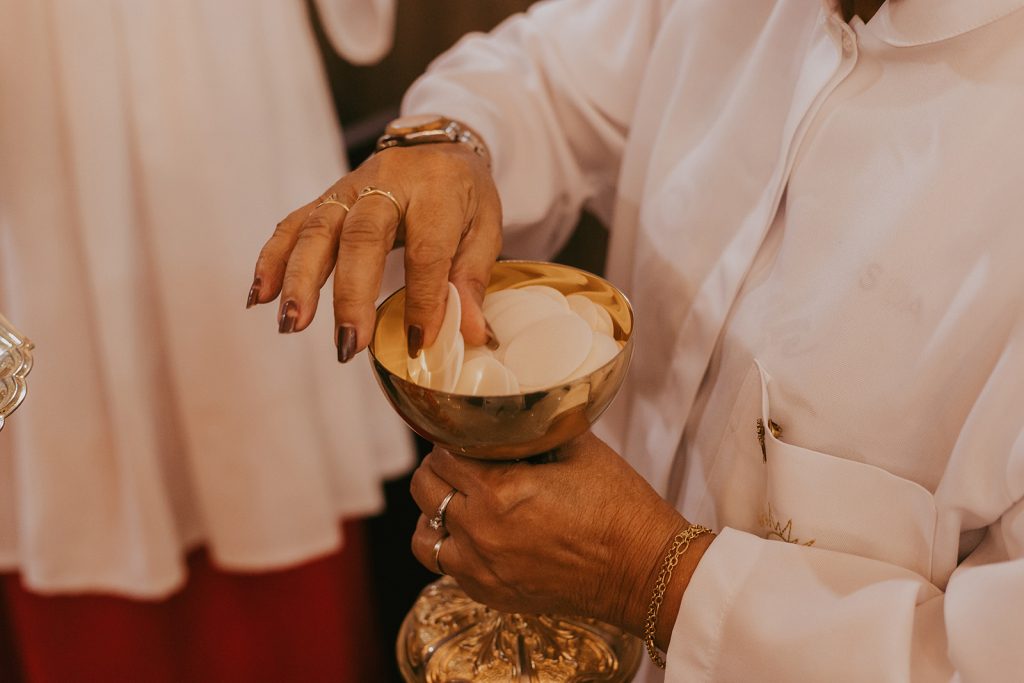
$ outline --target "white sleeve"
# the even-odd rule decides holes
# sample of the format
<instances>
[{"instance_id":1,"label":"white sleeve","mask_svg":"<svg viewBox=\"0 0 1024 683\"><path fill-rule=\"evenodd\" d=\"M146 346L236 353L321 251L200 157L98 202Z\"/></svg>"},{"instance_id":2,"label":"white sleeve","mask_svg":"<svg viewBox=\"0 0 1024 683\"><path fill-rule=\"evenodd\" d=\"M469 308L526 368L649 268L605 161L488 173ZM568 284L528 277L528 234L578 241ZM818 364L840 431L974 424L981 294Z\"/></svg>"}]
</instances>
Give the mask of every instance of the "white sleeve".
<instances>
[{"instance_id":1,"label":"white sleeve","mask_svg":"<svg viewBox=\"0 0 1024 683\"><path fill-rule=\"evenodd\" d=\"M1018 339L1001 358L965 426L935 496L942 535L950 540L937 547L949 578L939 586L902 565L843 552L764 539L749 533L725 528L703 556L682 599L667 658L667 681L849 681L878 683L920 681L1024 682L1024 424L1021 418L1024 399L1024 346ZM959 540L985 532L982 541L957 565ZM891 531L872 523L878 535ZM889 519L895 529L901 520Z\"/></svg>"},{"instance_id":2,"label":"white sleeve","mask_svg":"<svg viewBox=\"0 0 1024 683\"><path fill-rule=\"evenodd\" d=\"M684 596L667 657L667 681L829 681L872 682L939 681L1020 682L1024 677L1024 558L1005 558L1007 528L1016 527L1018 548L1024 520L1024 505L1018 505L1009 516L991 530L982 545L955 573L944 593L913 572L874 560L760 538L726 528L705 554Z\"/></svg>"},{"instance_id":3,"label":"white sleeve","mask_svg":"<svg viewBox=\"0 0 1024 683\"><path fill-rule=\"evenodd\" d=\"M438 113L463 121L482 134L494 159L494 173L503 204L506 255L544 259L554 254L571 232L583 203L600 196L598 210L611 205L626 137L643 72L657 30L662 4L655 0L552 0L535 4L528 13L511 17L489 35L471 34L438 59L405 96L403 113Z\"/></svg>"}]
</instances>

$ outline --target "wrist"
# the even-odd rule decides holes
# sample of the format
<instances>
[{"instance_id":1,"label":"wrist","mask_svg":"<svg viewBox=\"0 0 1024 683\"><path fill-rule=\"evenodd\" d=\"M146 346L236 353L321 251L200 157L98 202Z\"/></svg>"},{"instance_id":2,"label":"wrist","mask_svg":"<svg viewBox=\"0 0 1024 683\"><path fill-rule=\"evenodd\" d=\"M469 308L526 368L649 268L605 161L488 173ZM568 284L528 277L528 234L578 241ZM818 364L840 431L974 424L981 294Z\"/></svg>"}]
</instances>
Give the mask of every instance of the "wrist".
<instances>
[{"instance_id":1,"label":"wrist","mask_svg":"<svg viewBox=\"0 0 1024 683\"><path fill-rule=\"evenodd\" d=\"M665 668L666 663L660 652L667 651L682 598L699 561L713 538L711 530L700 525L685 523L673 536L668 549L661 561L648 604L642 636L647 652L654 663L660 668Z\"/></svg>"},{"instance_id":2,"label":"wrist","mask_svg":"<svg viewBox=\"0 0 1024 683\"><path fill-rule=\"evenodd\" d=\"M705 533L692 540L686 552L682 554L667 586L656 623L655 643L663 652L667 651L681 604L681 600L702 557L715 538L714 533ZM652 583L651 590L647 597L648 607L653 595L654 588ZM668 551L667 547L659 563L658 572Z\"/></svg>"},{"instance_id":3,"label":"wrist","mask_svg":"<svg viewBox=\"0 0 1024 683\"><path fill-rule=\"evenodd\" d=\"M383 135L378 139L375 152L380 152L393 147L406 147L427 144L456 144L461 147L471 150L490 167L491 161L489 149L479 134L468 125L460 121L436 114L419 114L399 117L388 124Z\"/></svg>"},{"instance_id":4,"label":"wrist","mask_svg":"<svg viewBox=\"0 0 1024 683\"><path fill-rule=\"evenodd\" d=\"M622 572L623 577L617 593L622 598L617 618L610 621L619 625L627 631L638 636L642 635L650 600L664 556L668 551L674 536L680 528L686 526L686 519L665 502L657 514L647 515L645 523L632 526L624 536L624 546L631 551L622 554L626 564Z\"/></svg>"}]
</instances>

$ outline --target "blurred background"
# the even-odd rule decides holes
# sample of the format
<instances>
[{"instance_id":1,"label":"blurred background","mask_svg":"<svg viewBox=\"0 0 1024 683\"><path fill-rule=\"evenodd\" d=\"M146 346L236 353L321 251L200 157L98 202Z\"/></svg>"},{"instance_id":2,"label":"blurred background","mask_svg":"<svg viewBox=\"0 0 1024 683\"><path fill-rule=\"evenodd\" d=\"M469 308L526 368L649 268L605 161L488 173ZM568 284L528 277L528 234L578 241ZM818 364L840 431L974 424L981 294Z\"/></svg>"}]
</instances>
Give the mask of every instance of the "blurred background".
<instances>
[{"instance_id":1,"label":"blurred background","mask_svg":"<svg viewBox=\"0 0 1024 683\"><path fill-rule=\"evenodd\" d=\"M0 2L0 308L39 345L29 399L0 437L0 683L73 683L77 681L399 681L393 646L400 622L424 585L436 578L413 559L408 544L419 513L408 494L409 471L430 447L395 422L382 401L355 416L369 376L339 375L325 325L280 346L273 319L275 305L242 312L246 282L259 246L285 212L315 196L347 166L358 166L399 107L403 92L433 59L468 32L486 30L532 3L528 0L292 0L159 2L155 0ZM602 273L607 234L586 215L558 260ZM112 68L131 83L130 95L113 107L105 87ZM94 394L100 384L107 394L85 407L75 387ZM123 165L118 155L120 137L131 140ZM285 407L313 414L311 428ZM201 355L214 358L208 365L178 362ZM306 129L318 126L320 138L299 139ZM178 148L197 147L194 160Z\"/></svg>"}]
</instances>

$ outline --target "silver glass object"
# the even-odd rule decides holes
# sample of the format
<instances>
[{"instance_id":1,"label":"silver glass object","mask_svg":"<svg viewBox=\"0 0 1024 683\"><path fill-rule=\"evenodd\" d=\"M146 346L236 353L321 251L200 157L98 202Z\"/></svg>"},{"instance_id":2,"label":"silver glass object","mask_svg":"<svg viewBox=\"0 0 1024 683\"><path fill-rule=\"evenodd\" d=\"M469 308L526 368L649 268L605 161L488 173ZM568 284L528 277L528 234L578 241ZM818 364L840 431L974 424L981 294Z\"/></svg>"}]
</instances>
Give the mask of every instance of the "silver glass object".
<instances>
[{"instance_id":1,"label":"silver glass object","mask_svg":"<svg viewBox=\"0 0 1024 683\"><path fill-rule=\"evenodd\" d=\"M0 313L0 430L4 425L5 421L23 401L27 392L27 377L32 367L33 361L32 352L34 345L11 324L4 316Z\"/></svg>"}]
</instances>

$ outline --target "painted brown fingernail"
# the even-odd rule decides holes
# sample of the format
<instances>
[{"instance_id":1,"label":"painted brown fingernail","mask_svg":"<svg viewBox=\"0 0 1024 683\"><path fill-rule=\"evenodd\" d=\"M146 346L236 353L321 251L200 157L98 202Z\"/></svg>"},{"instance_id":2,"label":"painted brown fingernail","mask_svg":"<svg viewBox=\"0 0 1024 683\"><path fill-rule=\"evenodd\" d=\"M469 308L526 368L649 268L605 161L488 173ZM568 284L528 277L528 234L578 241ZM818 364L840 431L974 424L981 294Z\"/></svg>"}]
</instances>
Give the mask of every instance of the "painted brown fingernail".
<instances>
[{"instance_id":1,"label":"painted brown fingernail","mask_svg":"<svg viewBox=\"0 0 1024 683\"><path fill-rule=\"evenodd\" d=\"M487 336L486 347L493 351L499 349L500 343L489 323L485 319L485 327Z\"/></svg>"},{"instance_id":2,"label":"painted brown fingernail","mask_svg":"<svg viewBox=\"0 0 1024 683\"><path fill-rule=\"evenodd\" d=\"M288 301L284 303L279 321L279 332L283 334L293 332L298 314L297 305L292 301Z\"/></svg>"},{"instance_id":3,"label":"painted brown fingernail","mask_svg":"<svg viewBox=\"0 0 1024 683\"><path fill-rule=\"evenodd\" d=\"M338 361L342 363L346 363L355 355L356 345L356 329L350 325L341 325L338 330L337 339L337 345Z\"/></svg>"},{"instance_id":4,"label":"painted brown fingernail","mask_svg":"<svg viewBox=\"0 0 1024 683\"><path fill-rule=\"evenodd\" d=\"M423 342L423 331L421 326L417 325L409 325L407 333L407 339L408 353L410 358L415 358L419 353L422 348Z\"/></svg>"},{"instance_id":5,"label":"painted brown fingernail","mask_svg":"<svg viewBox=\"0 0 1024 683\"><path fill-rule=\"evenodd\" d=\"M259 277L255 277L249 292L247 300L246 307L248 309L254 306L258 302L261 285L261 280Z\"/></svg>"}]
</instances>

